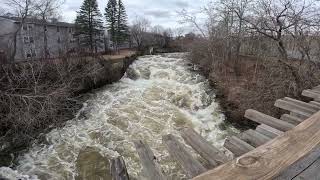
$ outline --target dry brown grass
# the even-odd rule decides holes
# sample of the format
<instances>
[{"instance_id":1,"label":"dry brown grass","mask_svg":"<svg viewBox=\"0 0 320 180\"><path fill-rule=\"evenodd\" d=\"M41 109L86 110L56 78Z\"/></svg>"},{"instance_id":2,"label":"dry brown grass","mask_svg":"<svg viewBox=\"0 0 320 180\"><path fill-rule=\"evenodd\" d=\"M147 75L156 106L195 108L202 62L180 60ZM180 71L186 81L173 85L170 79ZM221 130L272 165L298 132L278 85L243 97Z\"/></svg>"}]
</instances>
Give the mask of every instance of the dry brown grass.
<instances>
[{"instance_id":1,"label":"dry brown grass","mask_svg":"<svg viewBox=\"0 0 320 180\"><path fill-rule=\"evenodd\" d=\"M128 49L123 49L125 50L120 50L118 54L108 55L103 55L103 59L104 58L107 60L117 60L122 59L126 57L129 57L137 53L136 51Z\"/></svg>"},{"instance_id":2,"label":"dry brown grass","mask_svg":"<svg viewBox=\"0 0 320 180\"><path fill-rule=\"evenodd\" d=\"M287 96L299 99L304 99L301 95L302 90L307 89L320 84L320 71L319 64L317 65L308 61L302 61L290 59L287 63L293 66L297 71L299 75L299 79L298 83L292 74L290 69L282 63L276 58L260 58L252 56L241 56L236 60L238 61L237 72L235 72L234 64L234 60L224 60L221 58L216 57L214 61L211 60L203 54L199 57L199 48L197 54L191 53L191 57L195 63L201 65L203 70L218 91L218 96L229 120L238 125L254 125L249 121L248 121L243 117L246 109L255 109L261 112L277 117L281 114L280 110L273 106L276 100Z\"/></svg>"}]
</instances>

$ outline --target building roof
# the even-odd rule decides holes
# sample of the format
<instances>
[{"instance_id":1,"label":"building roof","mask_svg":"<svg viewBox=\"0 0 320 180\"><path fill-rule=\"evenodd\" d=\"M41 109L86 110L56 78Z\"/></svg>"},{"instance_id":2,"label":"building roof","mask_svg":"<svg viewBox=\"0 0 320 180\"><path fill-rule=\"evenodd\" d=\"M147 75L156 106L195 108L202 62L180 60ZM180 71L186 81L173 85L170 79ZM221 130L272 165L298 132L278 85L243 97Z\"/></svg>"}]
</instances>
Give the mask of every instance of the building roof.
<instances>
[{"instance_id":1,"label":"building roof","mask_svg":"<svg viewBox=\"0 0 320 180\"><path fill-rule=\"evenodd\" d=\"M34 24L42 25L45 24L48 26L52 26L69 27L74 27L75 25L71 23L64 22L60 22L55 20L50 21L46 21L44 22L43 20L35 18L26 18L25 21L25 23ZM20 23L22 20L22 18L18 17L2 16L0 16L2 18L8 19L14 21L14 23Z\"/></svg>"}]
</instances>

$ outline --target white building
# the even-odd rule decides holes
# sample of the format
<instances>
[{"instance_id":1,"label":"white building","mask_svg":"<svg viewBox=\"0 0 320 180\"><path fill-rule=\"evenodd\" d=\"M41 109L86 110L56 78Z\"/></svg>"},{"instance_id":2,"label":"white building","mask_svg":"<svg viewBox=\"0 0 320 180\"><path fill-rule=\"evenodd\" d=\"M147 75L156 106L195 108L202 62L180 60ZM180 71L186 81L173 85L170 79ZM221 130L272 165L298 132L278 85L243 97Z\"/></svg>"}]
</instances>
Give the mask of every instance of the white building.
<instances>
[{"instance_id":1,"label":"white building","mask_svg":"<svg viewBox=\"0 0 320 180\"><path fill-rule=\"evenodd\" d=\"M74 24L62 22L55 20L43 22L42 20L31 18L26 18L22 27L17 34L16 53L14 58L16 62L17 61L30 59L55 58L80 52L84 52L87 50L80 47L80 42L79 37L76 37L74 33L75 32L75 28ZM14 35L21 25L21 18L12 17L0 16L0 62L1 60L1 55L8 58L13 51L14 47ZM105 48L104 41L104 34L102 30L102 34L98 36L99 40L96 41L97 45L96 52L104 52Z\"/></svg>"}]
</instances>

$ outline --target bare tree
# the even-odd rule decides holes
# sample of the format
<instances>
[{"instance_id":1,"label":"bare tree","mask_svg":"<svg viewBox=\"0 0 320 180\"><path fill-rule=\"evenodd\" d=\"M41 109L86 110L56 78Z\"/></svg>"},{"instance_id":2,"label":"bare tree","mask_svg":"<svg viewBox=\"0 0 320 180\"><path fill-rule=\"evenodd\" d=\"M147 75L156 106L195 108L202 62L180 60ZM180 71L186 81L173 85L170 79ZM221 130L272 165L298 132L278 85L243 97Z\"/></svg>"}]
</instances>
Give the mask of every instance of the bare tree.
<instances>
[{"instance_id":1,"label":"bare tree","mask_svg":"<svg viewBox=\"0 0 320 180\"><path fill-rule=\"evenodd\" d=\"M164 31L165 31L163 27L159 25L155 25L157 26L152 27L151 31L153 39L152 42L153 40L153 44L163 47L165 43L164 37L163 35Z\"/></svg>"},{"instance_id":2,"label":"bare tree","mask_svg":"<svg viewBox=\"0 0 320 180\"><path fill-rule=\"evenodd\" d=\"M49 54L48 46L48 42L47 31L46 25L49 19L56 19L57 16L57 12L60 6L63 4L64 0L39 0L35 2L35 14L40 20L41 18L41 22L43 29L43 39L44 43L43 50L44 58L47 58Z\"/></svg>"},{"instance_id":3,"label":"bare tree","mask_svg":"<svg viewBox=\"0 0 320 180\"><path fill-rule=\"evenodd\" d=\"M288 53L284 41L284 37L287 31L291 29L301 22L304 18L306 14L307 10L312 4L307 4L303 1L291 0L278 0L274 1L268 0L258 0L256 3L256 8L254 8L251 16L244 18L245 21L250 24L250 27L260 34L275 41L278 46L278 50L282 58L286 60L288 59Z\"/></svg>"},{"instance_id":4,"label":"bare tree","mask_svg":"<svg viewBox=\"0 0 320 180\"><path fill-rule=\"evenodd\" d=\"M184 9L179 12L176 13L181 17L180 23L188 23L195 27L201 34L203 38L207 37L207 36L204 29L200 24L197 19L197 13L193 13L189 12L185 9Z\"/></svg>"},{"instance_id":5,"label":"bare tree","mask_svg":"<svg viewBox=\"0 0 320 180\"><path fill-rule=\"evenodd\" d=\"M14 31L12 34L12 39L13 43L11 52L10 53L10 58L9 56L10 61L14 61L16 55L17 47L17 38L18 34L22 28L24 23L25 23L26 18L31 15L34 11L34 5L33 1L29 0L8 0L6 3L8 7L10 7L14 13L19 19L20 22L19 22L18 26Z\"/></svg>"},{"instance_id":6,"label":"bare tree","mask_svg":"<svg viewBox=\"0 0 320 180\"><path fill-rule=\"evenodd\" d=\"M146 40L146 33L151 24L149 20L145 18L141 17L137 17L133 23L131 27L131 35L133 39L137 45L139 50L143 50L142 49L145 44L144 44Z\"/></svg>"},{"instance_id":7,"label":"bare tree","mask_svg":"<svg viewBox=\"0 0 320 180\"><path fill-rule=\"evenodd\" d=\"M7 13L5 9L1 7L0 8L0 16L3 16Z\"/></svg>"}]
</instances>

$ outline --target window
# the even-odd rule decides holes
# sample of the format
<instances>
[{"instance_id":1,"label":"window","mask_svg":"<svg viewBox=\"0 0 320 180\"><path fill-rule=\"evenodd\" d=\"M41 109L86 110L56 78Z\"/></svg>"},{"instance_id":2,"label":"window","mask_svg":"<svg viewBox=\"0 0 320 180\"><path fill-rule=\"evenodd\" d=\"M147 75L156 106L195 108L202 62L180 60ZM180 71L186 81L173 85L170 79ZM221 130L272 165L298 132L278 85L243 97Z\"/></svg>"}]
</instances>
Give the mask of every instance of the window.
<instances>
[{"instance_id":1,"label":"window","mask_svg":"<svg viewBox=\"0 0 320 180\"><path fill-rule=\"evenodd\" d=\"M60 27L57 26L57 32L60 32Z\"/></svg>"},{"instance_id":2,"label":"window","mask_svg":"<svg viewBox=\"0 0 320 180\"><path fill-rule=\"evenodd\" d=\"M23 30L27 31L28 29L27 25L23 25Z\"/></svg>"},{"instance_id":3,"label":"window","mask_svg":"<svg viewBox=\"0 0 320 180\"><path fill-rule=\"evenodd\" d=\"M31 58L36 57L36 51L34 49L30 49L30 50L26 52L26 58Z\"/></svg>"},{"instance_id":4,"label":"window","mask_svg":"<svg viewBox=\"0 0 320 180\"><path fill-rule=\"evenodd\" d=\"M34 41L33 37L29 37L29 41L30 43L34 43Z\"/></svg>"},{"instance_id":5,"label":"window","mask_svg":"<svg viewBox=\"0 0 320 180\"><path fill-rule=\"evenodd\" d=\"M29 32L30 31L33 29L32 25L28 25Z\"/></svg>"},{"instance_id":6,"label":"window","mask_svg":"<svg viewBox=\"0 0 320 180\"><path fill-rule=\"evenodd\" d=\"M24 37L24 42L25 44L29 43L29 37Z\"/></svg>"},{"instance_id":7,"label":"window","mask_svg":"<svg viewBox=\"0 0 320 180\"><path fill-rule=\"evenodd\" d=\"M60 43L61 43L61 40L59 36L57 42Z\"/></svg>"},{"instance_id":8,"label":"window","mask_svg":"<svg viewBox=\"0 0 320 180\"><path fill-rule=\"evenodd\" d=\"M72 33L73 30L71 29L73 28L69 28L69 33Z\"/></svg>"},{"instance_id":9,"label":"window","mask_svg":"<svg viewBox=\"0 0 320 180\"><path fill-rule=\"evenodd\" d=\"M31 50L32 57L36 57L36 53L35 50Z\"/></svg>"},{"instance_id":10,"label":"window","mask_svg":"<svg viewBox=\"0 0 320 180\"><path fill-rule=\"evenodd\" d=\"M47 26L44 26L44 31L47 31Z\"/></svg>"}]
</instances>

